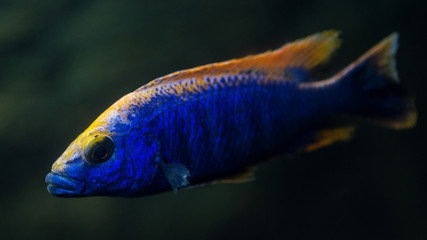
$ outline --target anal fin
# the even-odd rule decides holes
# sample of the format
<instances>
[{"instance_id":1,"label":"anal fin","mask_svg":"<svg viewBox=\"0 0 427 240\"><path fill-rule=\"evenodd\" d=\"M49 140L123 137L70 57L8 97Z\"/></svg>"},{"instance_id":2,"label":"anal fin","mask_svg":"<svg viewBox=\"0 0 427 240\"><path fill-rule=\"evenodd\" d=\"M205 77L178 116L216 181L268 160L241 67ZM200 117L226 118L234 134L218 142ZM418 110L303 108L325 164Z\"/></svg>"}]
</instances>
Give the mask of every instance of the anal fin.
<instances>
[{"instance_id":1,"label":"anal fin","mask_svg":"<svg viewBox=\"0 0 427 240\"><path fill-rule=\"evenodd\" d=\"M243 183L247 182L252 181L255 179L254 172L256 168L255 166L250 166L252 167L248 167L241 171L239 171L231 175L226 176L226 177L215 180L202 183L185 187L184 189L189 189L207 186L208 185L218 184L225 183Z\"/></svg>"},{"instance_id":2,"label":"anal fin","mask_svg":"<svg viewBox=\"0 0 427 240\"><path fill-rule=\"evenodd\" d=\"M345 141L350 140L355 129L355 126L342 126L340 127L332 128L319 130L313 133L307 140L304 145L299 147L299 151L308 152L330 145L336 142Z\"/></svg>"},{"instance_id":3,"label":"anal fin","mask_svg":"<svg viewBox=\"0 0 427 240\"><path fill-rule=\"evenodd\" d=\"M221 179L215 180L211 183L213 184L220 183L242 183L246 182L253 181L255 178L254 174L256 167L252 166L253 167L248 167L241 171L234 174Z\"/></svg>"}]
</instances>

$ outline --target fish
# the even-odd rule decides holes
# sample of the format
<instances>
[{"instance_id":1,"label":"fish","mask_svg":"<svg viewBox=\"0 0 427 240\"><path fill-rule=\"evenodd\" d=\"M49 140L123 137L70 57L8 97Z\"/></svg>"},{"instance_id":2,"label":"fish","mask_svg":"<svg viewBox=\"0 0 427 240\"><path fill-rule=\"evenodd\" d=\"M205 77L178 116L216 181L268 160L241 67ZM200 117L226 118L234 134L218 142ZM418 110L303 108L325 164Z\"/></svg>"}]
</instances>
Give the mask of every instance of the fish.
<instances>
[{"instance_id":1,"label":"fish","mask_svg":"<svg viewBox=\"0 0 427 240\"><path fill-rule=\"evenodd\" d=\"M332 76L322 77L322 73L333 54L340 46L339 31L327 30L297 40L272 51L176 72L156 79L121 98L100 115L88 128L75 139L55 162L45 179L49 194L60 197L110 196L115 197L140 197L170 191L176 192L180 189L199 187L217 183L237 183L253 180L256 166L273 158L309 152L335 143L349 140L359 122L363 121L394 129L407 129L415 126L417 114L414 100L401 85L396 68L395 57L398 46L398 33L393 33L375 45L355 61Z\"/></svg>"}]
</instances>

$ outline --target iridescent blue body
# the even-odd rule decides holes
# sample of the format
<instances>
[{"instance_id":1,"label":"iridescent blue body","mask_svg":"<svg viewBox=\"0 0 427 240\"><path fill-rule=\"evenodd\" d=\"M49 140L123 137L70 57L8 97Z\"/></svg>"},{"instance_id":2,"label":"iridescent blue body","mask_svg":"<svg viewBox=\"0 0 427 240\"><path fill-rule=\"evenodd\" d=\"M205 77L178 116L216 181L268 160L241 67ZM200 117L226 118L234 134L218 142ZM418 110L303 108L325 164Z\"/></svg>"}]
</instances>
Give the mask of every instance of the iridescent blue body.
<instances>
[{"instance_id":1,"label":"iridescent blue body","mask_svg":"<svg viewBox=\"0 0 427 240\"><path fill-rule=\"evenodd\" d=\"M244 170L248 166L267 160L276 155L286 152L289 141L305 130L344 108L347 104L337 99L342 99L341 92L337 90L335 85L322 89L299 89L297 82L290 82L276 81L272 84L262 85L258 84L256 80L264 76L254 74L252 75L230 76L210 80L219 82L224 81L234 81L244 79L248 83L237 86L213 88L196 93L186 101L174 96L161 98L161 105L164 109L147 124L151 132L157 137L161 147L161 157L168 162L176 162L185 165L191 173L190 183L195 184L211 181L216 178ZM150 187L154 191L170 190L169 184L160 172ZM136 138L141 134L137 133Z\"/></svg>"},{"instance_id":2,"label":"iridescent blue body","mask_svg":"<svg viewBox=\"0 0 427 240\"><path fill-rule=\"evenodd\" d=\"M57 196L76 197L97 195L118 196L141 196L190 186L231 181L244 181L249 178L248 169L277 155L309 151L349 138L353 128L330 125L344 116L363 118L397 129L410 127L415 124L416 116L415 107L412 100L400 86L393 59L397 48L397 35L392 35L378 44L352 64L334 76L324 80L312 79L314 69L326 62L339 44L336 32L330 31L310 36L305 39L286 45L275 51L177 72L155 80L120 99L102 114L96 121L73 142L55 163L46 178L49 192Z\"/></svg>"}]
</instances>

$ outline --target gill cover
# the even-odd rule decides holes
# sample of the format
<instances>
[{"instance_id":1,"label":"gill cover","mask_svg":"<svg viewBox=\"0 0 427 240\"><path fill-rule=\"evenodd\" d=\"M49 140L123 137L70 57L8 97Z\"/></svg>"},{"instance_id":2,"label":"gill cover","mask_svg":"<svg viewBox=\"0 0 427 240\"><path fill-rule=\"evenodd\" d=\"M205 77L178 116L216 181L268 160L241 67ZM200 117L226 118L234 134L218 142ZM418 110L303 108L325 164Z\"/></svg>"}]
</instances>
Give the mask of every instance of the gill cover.
<instances>
[{"instance_id":1,"label":"gill cover","mask_svg":"<svg viewBox=\"0 0 427 240\"><path fill-rule=\"evenodd\" d=\"M153 180L160 164L160 144L156 137L152 135L145 135L141 133L139 129L132 129L126 139L125 144L125 157L128 163L128 167L132 169L133 183L129 190L130 194L134 194L142 190L152 183Z\"/></svg>"}]
</instances>

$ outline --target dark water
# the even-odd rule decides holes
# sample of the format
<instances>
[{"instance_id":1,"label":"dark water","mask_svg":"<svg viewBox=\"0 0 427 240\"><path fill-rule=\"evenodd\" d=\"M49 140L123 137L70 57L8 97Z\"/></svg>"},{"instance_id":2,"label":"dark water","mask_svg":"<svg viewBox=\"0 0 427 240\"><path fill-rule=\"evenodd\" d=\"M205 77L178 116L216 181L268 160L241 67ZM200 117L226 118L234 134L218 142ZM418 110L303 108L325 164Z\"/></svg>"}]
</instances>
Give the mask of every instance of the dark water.
<instances>
[{"instance_id":1,"label":"dark water","mask_svg":"<svg viewBox=\"0 0 427 240\"><path fill-rule=\"evenodd\" d=\"M427 79L425 6L419 1L360 0L356 1L269 1L145 1L30 0L24 1L0 1L0 148L1 158L0 239L123 239L127 238L150 239L339 239L427 239L426 182L426 129ZM276 48L284 43L315 32L332 28L342 31L343 47L332 63L336 70L349 63L382 38L395 30L401 34L397 68L403 83L416 98L420 118L416 129L396 131L365 125L361 126L352 142L340 144L292 159L266 163L259 168L256 182L237 185L220 185L136 199L101 198L61 199L47 194L44 178L51 165L73 139L91 123L100 113L120 97L159 76L178 70Z\"/></svg>"}]
</instances>

